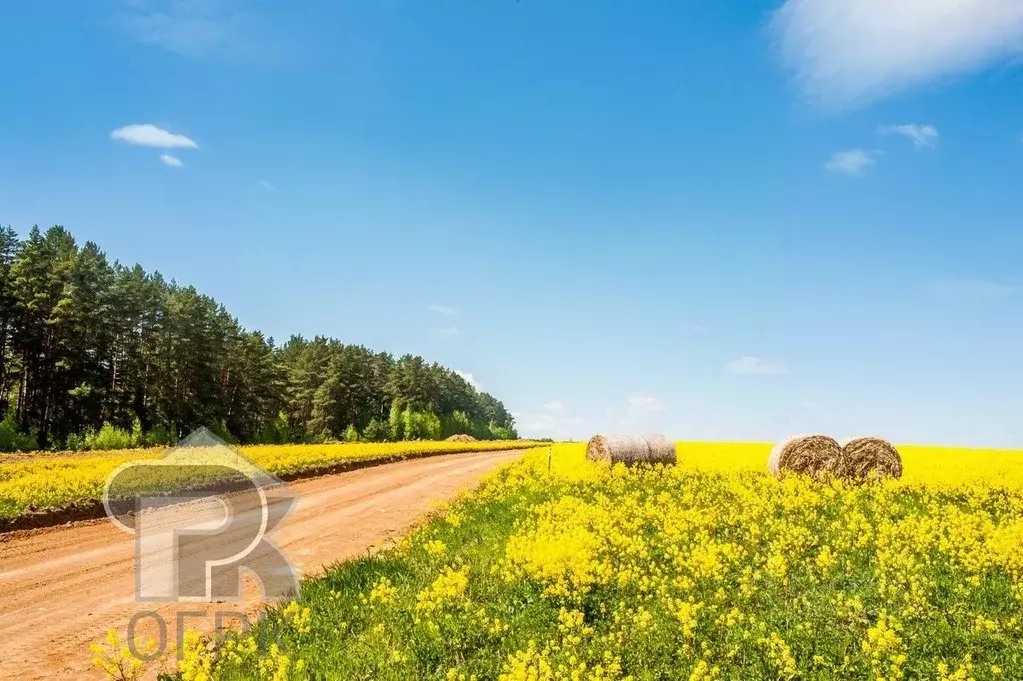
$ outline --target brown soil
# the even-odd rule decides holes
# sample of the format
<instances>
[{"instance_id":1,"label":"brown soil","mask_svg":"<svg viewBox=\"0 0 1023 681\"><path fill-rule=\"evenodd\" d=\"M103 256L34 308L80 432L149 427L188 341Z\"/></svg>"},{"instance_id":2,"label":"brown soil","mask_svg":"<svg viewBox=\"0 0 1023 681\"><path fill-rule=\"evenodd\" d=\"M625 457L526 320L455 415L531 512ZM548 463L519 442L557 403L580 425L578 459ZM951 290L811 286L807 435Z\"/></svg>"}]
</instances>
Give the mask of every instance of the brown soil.
<instances>
[{"instance_id":1,"label":"brown soil","mask_svg":"<svg viewBox=\"0 0 1023 681\"><path fill-rule=\"evenodd\" d=\"M461 442L466 443L471 442L475 442L478 440L476 438L470 435L466 434L456 434L446 438L445 441L452 442Z\"/></svg>"},{"instance_id":2,"label":"brown soil","mask_svg":"<svg viewBox=\"0 0 1023 681\"><path fill-rule=\"evenodd\" d=\"M240 603L138 603L134 601L134 543L132 537L104 519L70 526L10 533L0 545L0 679L80 679L103 678L91 665L90 643L100 642L111 627L124 633L131 617L140 611L155 610L167 622L169 643L176 643L176 619L178 612L202 613L185 620L186 626L212 631L216 612L246 612L252 619L259 609L258 586L251 579L246 585L246 600ZM482 474L522 454L521 450L458 454L411 460L289 483L288 489L299 496L298 506L273 536L286 557L303 575L314 575L336 562L358 556L405 533L428 511L433 500L446 499L477 482ZM156 633L152 619L144 619L136 631L147 637Z\"/></svg>"}]
</instances>

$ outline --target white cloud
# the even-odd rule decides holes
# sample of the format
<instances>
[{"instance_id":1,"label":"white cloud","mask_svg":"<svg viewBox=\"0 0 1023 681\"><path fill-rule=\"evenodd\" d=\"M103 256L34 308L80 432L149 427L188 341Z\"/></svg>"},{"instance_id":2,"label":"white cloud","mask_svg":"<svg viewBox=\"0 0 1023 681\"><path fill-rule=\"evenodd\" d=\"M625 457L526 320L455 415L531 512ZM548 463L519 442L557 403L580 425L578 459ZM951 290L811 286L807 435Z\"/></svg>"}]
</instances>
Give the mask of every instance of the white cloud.
<instances>
[{"instance_id":1,"label":"white cloud","mask_svg":"<svg viewBox=\"0 0 1023 681\"><path fill-rule=\"evenodd\" d=\"M452 326L439 329L438 333L443 336L452 338L457 337L461 335L461 330L457 327Z\"/></svg>"},{"instance_id":2,"label":"white cloud","mask_svg":"<svg viewBox=\"0 0 1023 681\"><path fill-rule=\"evenodd\" d=\"M512 412L519 434L524 437L550 437L562 439L570 437L577 439L584 437L581 427L583 420L575 416L545 412Z\"/></svg>"},{"instance_id":3,"label":"white cloud","mask_svg":"<svg viewBox=\"0 0 1023 681\"><path fill-rule=\"evenodd\" d=\"M932 125L911 124L895 125L882 126L877 131L882 134L896 134L901 135L912 141L916 148L929 147L934 147L939 136L938 130Z\"/></svg>"},{"instance_id":4,"label":"white cloud","mask_svg":"<svg viewBox=\"0 0 1023 681\"><path fill-rule=\"evenodd\" d=\"M456 369L454 369L454 373L459 376L472 386L478 390L482 392L482 387L475 379L472 373L466 372Z\"/></svg>"},{"instance_id":5,"label":"white cloud","mask_svg":"<svg viewBox=\"0 0 1023 681\"><path fill-rule=\"evenodd\" d=\"M439 304L431 304L428 308L428 310L436 313L449 316L453 316L459 314L459 311L457 309L447 306Z\"/></svg>"},{"instance_id":6,"label":"white cloud","mask_svg":"<svg viewBox=\"0 0 1023 681\"><path fill-rule=\"evenodd\" d=\"M1023 4L1018 0L789 0L773 14L772 26L784 60L809 98L832 107L868 102L900 89L934 80L947 75L964 73L1002 62L1023 53Z\"/></svg>"},{"instance_id":7,"label":"white cloud","mask_svg":"<svg viewBox=\"0 0 1023 681\"><path fill-rule=\"evenodd\" d=\"M169 166L178 168L182 167L183 163L179 158L168 153L162 153L159 158L165 164Z\"/></svg>"},{"instance_id":8,"label":"white cloud","mask_svg":"<svg viewBox=\"0 0 1023 681\"><path fill-rule=\"evenodd\" d=\"M634 430L653 427L661 420L662 412L666 412L666 407L660 399L649 395L632 394L627 398L624 406L610 406L605 409L605 414L613 420L616 426Z\"/></svg>"},{"instance_id":9,"label":"white cloud","mask_svg":"<svg viewBox=\"0 0 1023 681\"><path fill-rule=\"evenodd\" d=\"M955 299L998 298L1009 296L1019 292L1019 287L1014 285L983 280L971 279L961 279L957 280L938 280L927 283L927 288L933 293L943 297Z\"/></svg>"},{"instance_id":10,"label":"white cloud","mask_svg":"<svg viewBox=\"0 0 1023 681\"><path fill-rule=\"evenodd\" d=\"M649 412L658 411L663 411L665 408L662 402L657 397L638 395L633 394L628 399L628 403L630 407L637 410Z\"/></svg>"},{"instance_id":11,"label":"white cloud","mask_svg":"<svg viewBox=\"0 0 1023 681\"><path fill-rule=\"evenodd\" d=\"M258 37L259 23L251 13L243 10L232 0L149 0L145 2L129 0L126 7L115 18L115 24L136 41L189 57L204 57L216 52L236 52L248 42Z\"/></svg>"},{"instance_id":12,"label":"white cloud","mask_svg":"<svg viewBox=\"0 0 1023 681\"><path fill-rule=\"evenodd\" d=\"M265 179L261 179L257 181L257 185L264 190L270 192L276 192L276 187L272 183Z\"/></svg>"},{"instance_id":13,"label":"white cloud","mask_svg":"<svg viewBox=\"0 0 1023 681\"><path fill-rule=\"evenodd\" d=\"M117 129L110 133L111 139L123 141L135 145L170 149L171 148L187 148L194 149L199 146L191 139L184 135L172 133L155 125L148 124L132 124Z\"/></svg>"},{"instance_id":14,"label":"white cloud","mask_svg":"<svg viewBox=\"0 0 1023 681\"><path fill-rule=\"evenodd\" d=\"M725 366L724 371L729 374L738 375L782 375L788 372L786 365L780 361L749 356L745 356L732 361Z\"/></svg>"},{"instance_id":15,"label":"white cloud","mask_svg":"<svg viewBox=\"0 0 1023 681\"><path fill-rule=\"evenodd\" d=\"M544 406L544 409L548 411L555 412L561 412L565 410L565 405L560 401L555 401L547 402Z\"/></svg>"},{"instance_id":16,"label":"white cloud","mask_svg":"<svg viewBox=\"0 0 1023 681\"><path fill-rule=\"evenodd\" d=\"M854 149L835 153L823 166L829 171L842 173L852 175L857 175L861 174L864 168L875 163L876 151L865 150L861 149Z\"/></svg>"}]
</instances>

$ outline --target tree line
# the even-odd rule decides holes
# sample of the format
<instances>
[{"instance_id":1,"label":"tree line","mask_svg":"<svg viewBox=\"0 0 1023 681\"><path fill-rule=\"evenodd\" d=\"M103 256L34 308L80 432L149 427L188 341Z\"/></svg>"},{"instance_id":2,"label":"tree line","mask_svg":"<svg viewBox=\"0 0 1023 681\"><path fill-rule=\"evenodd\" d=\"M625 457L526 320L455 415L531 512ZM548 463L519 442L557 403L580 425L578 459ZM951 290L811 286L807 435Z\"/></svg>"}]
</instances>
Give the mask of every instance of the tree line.
<instances>
[{"instance_id":1,"label":"tree line","mask_svg":"<svg viewBox=\"0 0 1023 681\"><path fill-rule=\"evenodd\" d=\"M24 240L10 227L0 227L0 414L7 415L0 427L0 449L86 447L129 440L131 444L167 444L202 424L234 441L272 443L321 441L331 439L435 439L462 432L480 438L516 438L513 418L500 401L477 389L452 370L410 354L401 357L328 338L293 336L281 347L258 331L248 331L216 300L140 267L111 263L93 241L79 247L69 230L55 225L44 232L34 226Z\"/></svg>"}]
</instances>

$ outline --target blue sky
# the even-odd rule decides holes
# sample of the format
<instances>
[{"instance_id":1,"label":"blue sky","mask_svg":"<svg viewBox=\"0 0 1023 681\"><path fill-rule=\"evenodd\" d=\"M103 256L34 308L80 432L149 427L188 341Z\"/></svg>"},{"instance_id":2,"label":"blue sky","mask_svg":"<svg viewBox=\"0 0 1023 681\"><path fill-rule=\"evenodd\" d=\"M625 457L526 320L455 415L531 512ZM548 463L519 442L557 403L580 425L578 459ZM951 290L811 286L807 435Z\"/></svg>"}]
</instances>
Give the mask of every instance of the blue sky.
<instances>
[{"instance_id":1,"label":"blue sky","mask_svg":"<svg viewBox=\"0 0 1023 681\"><path fill-rule=\"evenodd\" d=\"M463 371L515 411L522 434L585 437L596 431L658 431L677 438L771 440L796 432L885 435L895 441L1023 447L1023 228L1023 7L1017 0L796 0L749 3L466 1L270 2L235 0L106 0L80 4L40 0L0 5L4 106L0 108L0 221L19 229L60 223L123 262L136 262L215 296L245 324L285 341L290 333L329 335L397 353L416 352Z\"/></svg>"}]
</instances>

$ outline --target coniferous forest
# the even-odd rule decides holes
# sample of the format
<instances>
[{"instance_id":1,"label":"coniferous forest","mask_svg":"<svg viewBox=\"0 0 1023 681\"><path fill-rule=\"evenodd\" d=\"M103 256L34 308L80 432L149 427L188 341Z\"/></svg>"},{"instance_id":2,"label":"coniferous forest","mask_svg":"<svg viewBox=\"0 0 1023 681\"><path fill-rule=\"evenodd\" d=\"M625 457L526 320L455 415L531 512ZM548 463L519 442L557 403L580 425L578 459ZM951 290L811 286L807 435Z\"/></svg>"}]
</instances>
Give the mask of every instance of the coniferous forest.
<instances>
[{"instance_id":1,"label":"coniferous forest","mask_svg":"<svg viewBox=\"0 0 1023 681\"><path fill-rule=\"evenodd\" d=\"M280 347L258 331L245 330L215 299L143 269L110 262L94 242L79 246L69 231L56 225L43 232L35 226L23 241L11 227L0 227L0 410L6 417L0 425L0 450L73 449L169 444L198 426L207 426L230 441L272 443L354 439L370 440L437 439L461 432L485 439L515 437L513 418L500 401L476 389L454 371L410 354L399 357L320 336L310 340L294 335Z\"/></svg>"}]
</instances>

